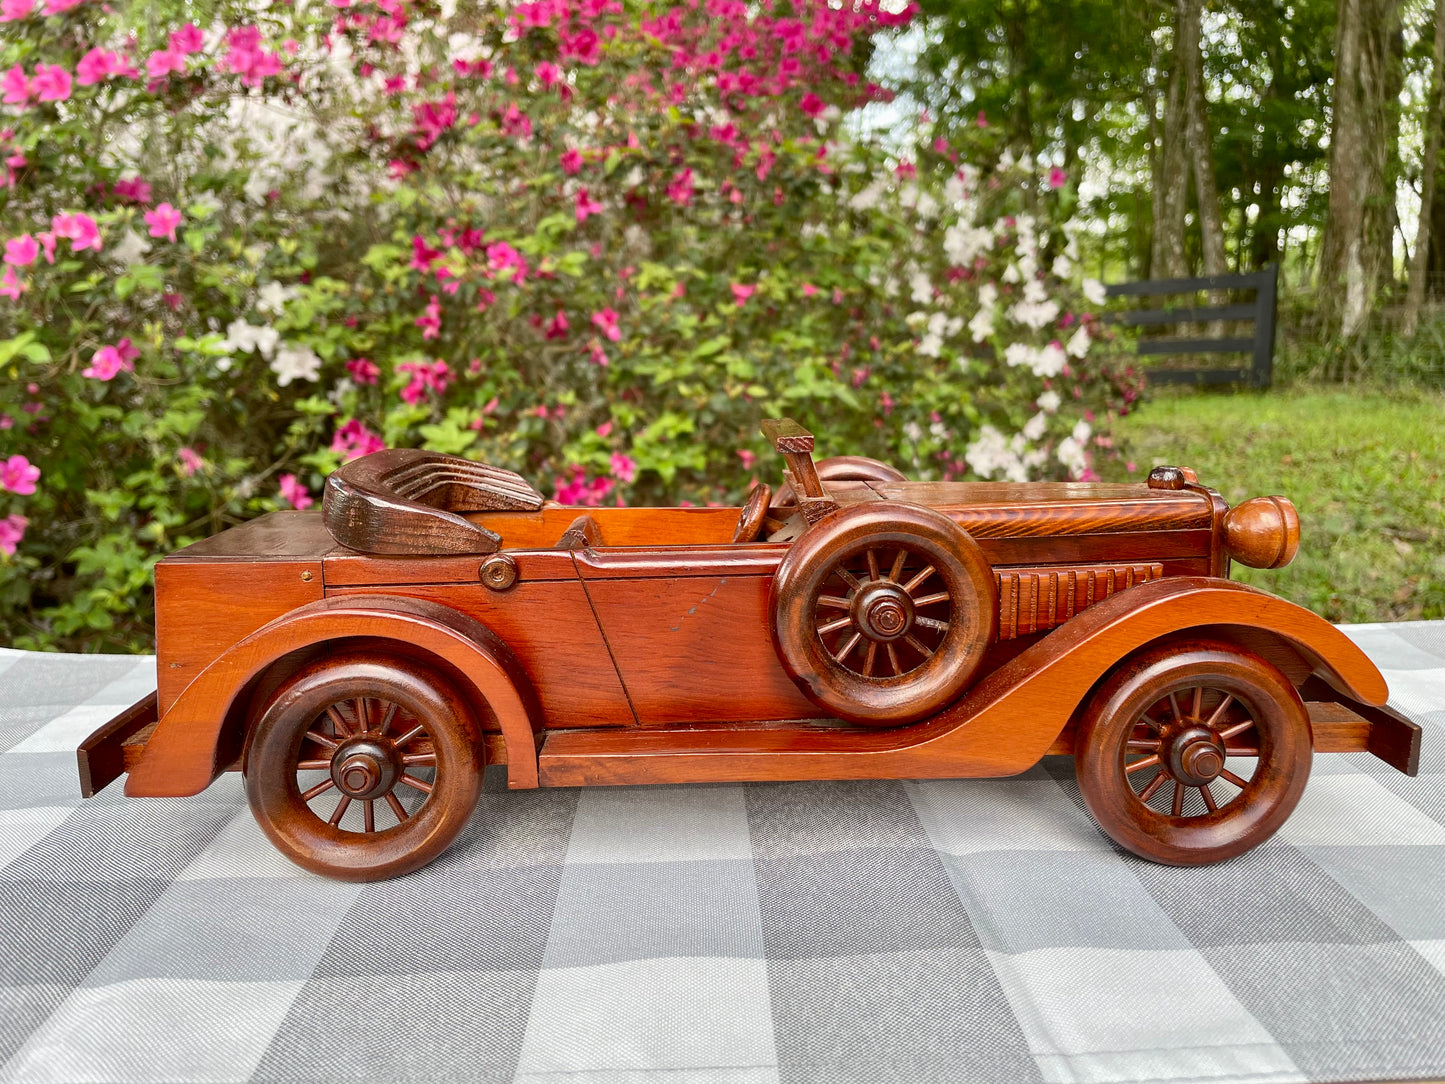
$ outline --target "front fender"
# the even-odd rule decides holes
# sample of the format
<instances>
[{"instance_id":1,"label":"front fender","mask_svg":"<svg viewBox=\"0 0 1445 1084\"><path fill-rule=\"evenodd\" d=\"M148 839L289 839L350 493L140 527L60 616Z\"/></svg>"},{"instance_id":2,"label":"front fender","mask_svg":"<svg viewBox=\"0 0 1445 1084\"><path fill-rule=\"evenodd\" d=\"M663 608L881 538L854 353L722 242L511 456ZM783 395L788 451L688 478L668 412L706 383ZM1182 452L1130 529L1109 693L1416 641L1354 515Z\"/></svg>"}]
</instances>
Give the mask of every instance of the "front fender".
<instances>
[{"instance_id":1,"label":"front fender","mask_svg":"<svg viewBox=\"0 0 1445 1084\"><path fill-rule=\"evenodd\" d=\"M234 701L257 675L280 657L299 649L339 639L360 637L394 641L421 650L449 664L461 678L464 691L485 702L497 719L507 750L509 788L520 789L537 787L537 734L542 720L531 702L529 681L508 649L482 624L445 606L425 600L390 596L330 597L295 609L241 640L206 667L176 699L149 738L145 751L126 779L127 796L189 796L204 790L228 766L219 762L223 728Z\"/></svg>"}]
</instances>

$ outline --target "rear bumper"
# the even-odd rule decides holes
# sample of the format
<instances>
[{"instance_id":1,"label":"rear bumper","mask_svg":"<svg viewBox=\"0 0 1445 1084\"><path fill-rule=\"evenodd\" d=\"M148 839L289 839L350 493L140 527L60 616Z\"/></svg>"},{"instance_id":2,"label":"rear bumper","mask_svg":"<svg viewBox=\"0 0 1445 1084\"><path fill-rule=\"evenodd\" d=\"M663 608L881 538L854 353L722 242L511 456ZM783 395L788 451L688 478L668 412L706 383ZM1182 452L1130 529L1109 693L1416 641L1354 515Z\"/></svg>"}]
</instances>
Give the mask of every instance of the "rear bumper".
<instances>
[{"instance_id":1,"label":"rear bumper","mask_svg":"<svg viewBox=\"0 0 1445 1084\"><path fill-rule=\"evenodd\" d=\"M77 749L77 758L82 797L91 797L128 771L143 750L150 732L158 721L158 697L154 692L129 707L92 733Z\"/></svg>"}]
</instances>

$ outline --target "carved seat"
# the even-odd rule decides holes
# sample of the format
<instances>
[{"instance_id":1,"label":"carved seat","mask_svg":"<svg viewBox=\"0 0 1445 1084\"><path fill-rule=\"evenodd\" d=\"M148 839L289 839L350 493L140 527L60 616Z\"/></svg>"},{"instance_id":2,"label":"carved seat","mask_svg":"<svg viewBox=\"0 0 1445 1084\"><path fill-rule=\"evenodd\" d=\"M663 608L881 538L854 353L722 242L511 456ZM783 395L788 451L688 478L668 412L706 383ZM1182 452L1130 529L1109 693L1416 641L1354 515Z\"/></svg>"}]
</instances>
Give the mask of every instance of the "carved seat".
<instances>
[{"instance_id":1,"label":"carved seat","mask_svg":"<svg viewBox=\"0 0 1445 1084\"><path fill-rule=\"evenodd\" d=\"M328 477L323 498L323 521L335 542L362 552L385 554L489 554L501 546L501 535L464 518L461 513L489 511L537 511L543 507L545 497L516 473L452 456L416 449L388 449L347 463Z\"/></svg>"}]
</instances>

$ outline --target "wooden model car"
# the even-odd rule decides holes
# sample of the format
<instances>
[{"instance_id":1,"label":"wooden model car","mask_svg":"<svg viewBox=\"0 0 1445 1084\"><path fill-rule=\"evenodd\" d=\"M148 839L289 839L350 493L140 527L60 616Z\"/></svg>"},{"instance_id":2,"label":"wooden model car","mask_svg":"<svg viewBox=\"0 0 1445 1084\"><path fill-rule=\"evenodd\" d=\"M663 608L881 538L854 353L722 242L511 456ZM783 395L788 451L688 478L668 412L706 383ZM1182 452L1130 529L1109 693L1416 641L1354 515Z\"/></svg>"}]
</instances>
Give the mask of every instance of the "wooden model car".
<instances>
[{"instance_id":1,"label":"wooden model car","mask_svg":"<svg viewBox=\"0 0 1445 1084\"><path fill-rule=\"evenodd\" d=\"M1288 563L1298 547L1298 516L1285 498L1258 497L1233 508L1186 469L1157 467L1144 484L911 482L879 462L851 457L812 462L813 436L789 420L763 425L787 465L783 487L757 486L742 508L567 508L548 501L515 473L413 449L384 451L351 462L329 477L322 512L277 511L181 550L156 566L158 691L90 736L78 752L82 788L87 797L127 772L127 796L194 796L227 770L242 770L253 814L275 845L304 868L361 881L403 874L435 858L457 835L475 807L484 764L505 764L509 788L678 782L1005 776L1026 770L1046 754L1073 754L1084 799L1103 830L1121 846L1155 861L1189 866L1235 856L1269 837L1291 813L1307 781L1313 752L1368 751L1411 776L1418 766L1420 727L1389 708L1382 674L1341 632L1308 610L1227 579L1231 560L1271 569Z\"/></svg>"}]
</instances>

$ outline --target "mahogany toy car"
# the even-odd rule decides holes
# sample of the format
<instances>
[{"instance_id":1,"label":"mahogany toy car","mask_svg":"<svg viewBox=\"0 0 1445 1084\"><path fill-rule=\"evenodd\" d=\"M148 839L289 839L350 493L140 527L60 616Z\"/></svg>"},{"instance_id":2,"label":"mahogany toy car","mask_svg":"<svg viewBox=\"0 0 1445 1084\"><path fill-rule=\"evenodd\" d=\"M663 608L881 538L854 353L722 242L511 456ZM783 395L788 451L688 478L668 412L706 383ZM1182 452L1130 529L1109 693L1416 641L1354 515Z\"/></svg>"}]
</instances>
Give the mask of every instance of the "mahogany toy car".
<instances>
[{"instance_id":1,"label":"mahogany toy car","mask_svg":"<svg viewBox=\"0 0 1445 1084\"><path fill-rule=\"evenodd\" d=\"M158 691L95 732L78 751L82 791L89 796L127 772L127 796L194 796L227 770L241 770L257 822L280 850L308 870L364 881L410 872L443 852L473 813L485 764L505 764L510 788L686 782L1004 776L1024 771L1047 754L1073 754L1083 798L1106 835L1152 861L1191 866L1235 856L1269 837L1295 808L1316 752L1368 751L1411 776L1417 771L1421 728L1389 708L1382 674L1345 635L1308 610L1227 579L1231 560L1260 568L1284 566L1298 549L1299 519L1287 499L1263 496L1231 507L1184 468L1159 467L1142 484L911 482L886 465L852 456L813 462L813 436L788 419L763 427L787 465L779 492L759 484L741 508L575 508L554 504L514 473L426 451L387 450L348 463L328 479L322 511L277 511L181 550L156 566Z\"/></svg>"}]
</instances>

